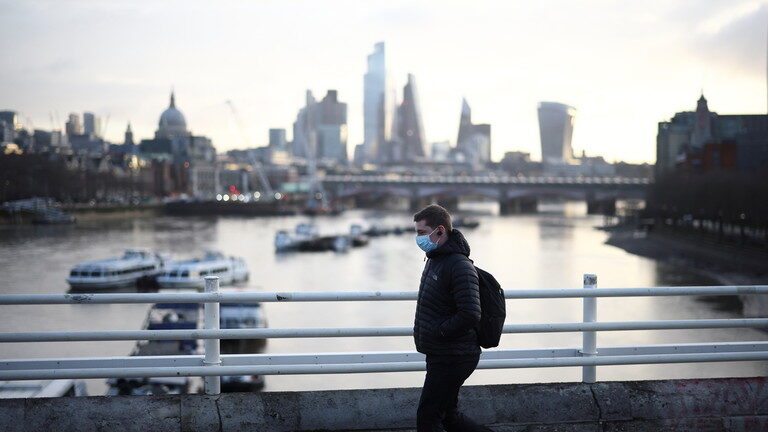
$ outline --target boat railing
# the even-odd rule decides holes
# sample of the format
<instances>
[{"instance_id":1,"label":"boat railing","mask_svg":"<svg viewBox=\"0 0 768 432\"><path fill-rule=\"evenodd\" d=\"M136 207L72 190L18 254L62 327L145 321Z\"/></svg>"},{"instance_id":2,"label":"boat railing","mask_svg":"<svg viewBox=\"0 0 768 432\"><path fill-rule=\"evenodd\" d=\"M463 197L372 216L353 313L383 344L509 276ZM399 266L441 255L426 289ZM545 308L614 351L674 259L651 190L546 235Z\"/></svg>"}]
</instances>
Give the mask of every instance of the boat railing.
<instances>
[{"instance_id":1,"label":"boat railing","mask_svg":"<svg viewBox=\"0 0 768 432\"><path fill-rule=\"evenodd\" d=\"M229 339L363 337L412 336L412 327L286 328L220 329L220 302L277 302L414 301L418 297L415 291L339 292L220 292L218 277L205 277L205 293L0 294L0 305L100 304L197 303L204 303L204 329L16 332L0 333L0 343L138 340L204 340L204 355L168 356L18 359L0 359L0 380L18 380L196 376L204 377L206 394L219 394L221 376L240 375L329 374L416 371L425 370L424 356L414 351L291 354L254 354L220 355L220 340ZM582 332L582 346L569 348L495 349L483 351L478 369L561 367L582 367L582 381L595 383L597 366L610 365L749 361L768 361L768 341L721 342L597 347L596 334L601 331L737 328L768 328L768 318L750 318L601 322L597 322L597 299L611 297L707 296L768 295L768 286L702 286L623 288L597 288L597 276L586 273L582 289L554 289L508 290L504 295L508 300L531 299L582 298L583 318L581 322L518 324L505 324L504 333Z\"/></svg>"}]
</instances>

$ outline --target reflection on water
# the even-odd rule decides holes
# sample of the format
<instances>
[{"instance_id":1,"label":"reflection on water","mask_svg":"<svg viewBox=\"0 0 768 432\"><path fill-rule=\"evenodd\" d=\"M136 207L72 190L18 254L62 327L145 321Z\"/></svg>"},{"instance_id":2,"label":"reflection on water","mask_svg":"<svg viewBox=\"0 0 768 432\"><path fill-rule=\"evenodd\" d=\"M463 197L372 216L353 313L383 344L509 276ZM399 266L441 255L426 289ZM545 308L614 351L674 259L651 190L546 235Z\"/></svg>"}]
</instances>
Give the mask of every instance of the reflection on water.
<instances>
[{"instance_id":1,"label":"reflection on water","mask_svg":"<svg viewBox=\"0 0 768 432\"><path fill-rule=\"evenodd\" d=\"M311 219L304 217L255 218L158 218L94 221L59 227L31 226L0 228L0 263L3 269L0 293L66 293L65 278L72 266L78 262L120 255L126 247L145 247L180 258L193 256L208 248L245 258L251 270L250 287L264 291L344 291L417 290L424 257L410 235L373 238L368 246L343 253L274 254L273 233ZM481 205L462 207L478 215L480 227L465 231L476 264L492 272L505 289L581 288L582 273L597 273L600 287L708 284L713 283L683 269L657 263L603 244L607 233L593 229L603 218L586 216L583 204L546 204L538 215L500 216L485 211L490 207ZM264 306L271 328L309 327L411 326L416 305L412 302L268 303ZM3 307L0 331L141 329L149 305L67 305ZM735 316L733 311L716 310L711 304L684 297L598 299L599 321L720 318ZM598 369L600 380L765 375L768 369L763 361L720 364L611 366ZM424 373L398 373L267 377L267 390L290 390L421 386ZM605 332L598 335L598 346L715 341L766 340L766 333L748 329L718 329L641 332ZM269 341L266 351L276 353L413 350L412 339L405 337L378 338L276 339ZM128 355L134 342L122 341L97 343L2 344L3 358L112 356ZM508 301L508 323L580 322L582 302L575 298ZM469 380L469 384L580 380L580 368L534 369L477 371ZM353 211L339 217L318 217L314 219L322 233L347 232L351 224L376 221L393 225L410 224L411 214ZM580 347L580 333L504 335L501 348ZM95 379L89 383L91 392L103 392L103 383Z\"/></svg>"}]
</instances>

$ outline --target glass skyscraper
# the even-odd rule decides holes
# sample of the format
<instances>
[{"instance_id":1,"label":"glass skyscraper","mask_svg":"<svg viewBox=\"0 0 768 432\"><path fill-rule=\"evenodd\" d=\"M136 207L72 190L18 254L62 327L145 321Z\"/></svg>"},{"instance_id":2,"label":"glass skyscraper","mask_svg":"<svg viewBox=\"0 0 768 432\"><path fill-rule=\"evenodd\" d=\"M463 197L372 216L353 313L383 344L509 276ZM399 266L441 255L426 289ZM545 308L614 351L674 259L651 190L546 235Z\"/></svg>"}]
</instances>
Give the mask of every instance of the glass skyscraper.
<instances>
[{"instance_id":1,"label":"glass skyscraper","mask_svg":"<svg viewBox=\"0 0 768 432\"><path fill-rule=\"evenodd\" d=\"M374 52L367 57L367 72L364 77L364 139L365 161L369 163L377 163L381 158L381 153L384 149L388 138L389 104L386 96L387 84L385 53L385 45L383 41L374 45Z\"/></svg>"},{"instance_id":2,"label":"glass skyscraper","mask_svg":"<svg viewBox=\"0 0 768 432\"><path fill-rule=\"evenodd\" d=\"M550 164L567 164L573 161L572 139L574 120L576 112L575 108L561 103L553 102L540 102L538 106L538 114L541 144L542 158L542 162Z\"/></svg>"}]
</instances>

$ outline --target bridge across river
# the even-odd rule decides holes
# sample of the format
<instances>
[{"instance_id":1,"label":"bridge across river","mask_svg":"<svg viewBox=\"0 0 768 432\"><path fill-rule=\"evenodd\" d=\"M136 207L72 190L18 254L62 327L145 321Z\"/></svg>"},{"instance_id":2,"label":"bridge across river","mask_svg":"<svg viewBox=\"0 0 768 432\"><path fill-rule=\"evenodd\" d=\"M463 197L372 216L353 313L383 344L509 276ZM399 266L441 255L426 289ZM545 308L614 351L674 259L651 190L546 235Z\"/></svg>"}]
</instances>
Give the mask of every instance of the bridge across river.
<instances>
[{"instance_id":1,"label":"bridge across river","mask_svg":"<svg viewBox=\"0 0 768 432\"><path fill-rule=\"evenodd\" d=\"M215 430L222 431L409 430L413 427L418 390L413 388L314 392L220 394L220 377L234 375L331 374L424 371L424 356L416 352L370 352L279 354L220 354L220 339L377 337L412 336L412 326L345 328L266 328L220 329L219 304L223 302L278 302L415 301L417 291L348 292L219 292L218 277L207 276L205 293L21 294L0 295L0 306L16 305L178 303L204 303L204 329L59 331L0 333L0 343L135 340L204 340L204 355L76 358L0 359L0 380L19 380L189 376L204 376L206 395L179 395L0 400L0 431L62 430L191 431ZM608 430L743 431L768 430L768 380L764 377L597 383L596 370L603 366L768 360L768 341L752 341L623 346L597 346L597 332L732 328L768 328L768 318L748 318L597 322L597 297L768 295L768 286L696 286L628 288L597 288L597 275L585 274L582 289L505 290L505 299L558 298L583 298L582 322L515 324L504 325L504 333L582 332L581 347L542 347L534 349L491 349L483 352L477 369L582 367L582 383L527 384L471 387L462 392L462 403L482 422L495 424L498 431L599 431Z\"/></svg>"},{"instance_id":2,"label":"bridge across river","mask_svg":"<svg viewBox=\"0 0 768 432\"><path fill-rule=\"evenodd\" d=\"M554 177L478 176L416 175L381 174L383 175L327 175L321 180L326 191L335 199L344 200L365 198L374 201L390 196L402 197L409 200L410 209L415 210L433 202L439 203L450 210L455 210L460 197L471 196L478 196L498 201L501 214L506 214L535 211L538 198L554 197L586 201L591 213L600 213L615 207L615 200L620 199L644 199L652 180L645 178L608 177Z\"/></svg>"}]
</instances>

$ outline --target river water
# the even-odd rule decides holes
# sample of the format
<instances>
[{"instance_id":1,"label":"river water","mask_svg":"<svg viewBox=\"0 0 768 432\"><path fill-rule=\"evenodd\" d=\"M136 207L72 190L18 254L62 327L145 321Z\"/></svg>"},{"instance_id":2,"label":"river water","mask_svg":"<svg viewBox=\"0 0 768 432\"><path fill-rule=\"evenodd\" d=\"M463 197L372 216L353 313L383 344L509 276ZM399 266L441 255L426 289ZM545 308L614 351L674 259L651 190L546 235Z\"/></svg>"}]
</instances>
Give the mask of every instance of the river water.
<instances>
[{"instance_id":1,"label":"river water","mask_svg":"<svg viewBox=\"0 0 768 432\"><path fill-rule=\"evenodd\" d=\"M133 219L84 220L73 226L0 226L0 293L64 293L69 290L64 278L77 262L120 256L126 247L146 247L181 258L199 254L205 249L216 249L245 258L252 272L248 288L263 291L358 291L417 290L425 255L416 247L412 234L373 238L368 246L345 252L275 254L272 241L276 230L289 229L310 218L300 216L265 218L148 217ZM506 290L527 289L580 288L583 273L597 273L599 287L629 287L712 284L713 282L687 270L633 255L604 244L608 234L594 228L602 224L602 217L586 215L583 203L543 205L536 215L497 216L491 207L467 205L464 210L476 212L480 227L464 230L476 264L492 272ZM0 306L0 332L25 331L141 329L149 305L48 305L44 306ZM401 302L271 303L263 305L271 328L312 327L412 326L415 302ZM638 298L598 299L598 321L666 320L737 317L737 312L717 310L714 304L688 297ZM767 362L734 362L689 364L610 366L598 367L598 380L614 380L767 375ZM422 385L423 372L365 374L268 376L267 391L397 387L417 387ZM629 331L598 333L598 346L610 346L768 339L768 333L750 329L715 329L705 330ZM384 337L376 338L270 339L267 353L296 353L413 350L411 337ZM0 358L120 356L130 353L134 341L62 343L13 343L0 345ZM544 323L581 321L581 299L508 300L508 323ZM484 384L574 381L582 379L580 367L475 371L468 384ZM346 232L352 223L411 224L410 213L354 210L341 216L314 218L322 234ZM503 335L501 348L580 347L581 333L535 334ZM104 393L103 380L88 380L90 394Z\"/></svg>"}]
</instances>

